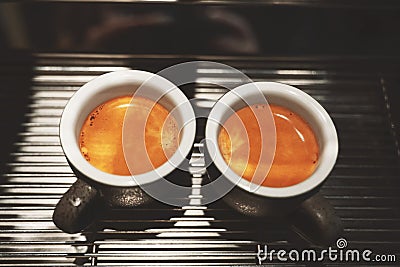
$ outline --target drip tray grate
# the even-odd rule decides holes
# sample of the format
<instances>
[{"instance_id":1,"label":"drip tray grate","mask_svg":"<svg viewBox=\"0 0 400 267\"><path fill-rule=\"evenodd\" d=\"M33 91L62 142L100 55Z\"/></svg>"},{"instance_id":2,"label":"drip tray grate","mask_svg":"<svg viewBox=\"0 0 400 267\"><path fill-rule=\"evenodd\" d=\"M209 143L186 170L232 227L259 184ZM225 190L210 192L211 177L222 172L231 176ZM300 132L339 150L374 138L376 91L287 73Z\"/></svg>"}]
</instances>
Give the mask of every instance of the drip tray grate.
<instances>
[{"instance_id":1,"label":"drip tray grate","mask_svg":"<svg viewBox=\"0 0 400 267\"><path fill-rule=\"evenodd\" d=\"M308 247L287 225L267 221L261 222L240 216L219 201L206 206L201 204L201 193L196 190L188 198L188 205L182 208L175 208L160 204L136 210L112 209L92 227L80 234L65 234L56 228L51 219L54 206L62 195L76 179L66 161L59 143L58 134L58 123L64 106L76 90L84 83L105 72L126 69L142 69L155 72L184 60L179 56L160 56L39 54L35 56L34 72L29 91L29 101L26 113L0 184L0 266L23 266L118 265L210 265L255 264L257 245L266 243L275 248ZM383 85L386 77L393 75L389 70L387 74L364 67L362 62L341 62L325 60L298 60L262 58L207 58L200 59L218 61L237 68L256 81L278 81L296 86L310 94L325 107L332 117L339 133L340 151L336 166L322 189L322 193L333 204L345 227L344 237L351 248L369 248L375 251L398 253L400 246L400 230L399 193L400 187L398 147L392 130L386 95ZM209 107L225 92L223 88L211 85L210 81L230 85L239 82L222 71L210 67L204 62L198 66L196 84L181 88L189 98L198 98L204 107ZM201 175L195 175L192 180L194 185L201 183Z\"/></svg>"}]
</instances>

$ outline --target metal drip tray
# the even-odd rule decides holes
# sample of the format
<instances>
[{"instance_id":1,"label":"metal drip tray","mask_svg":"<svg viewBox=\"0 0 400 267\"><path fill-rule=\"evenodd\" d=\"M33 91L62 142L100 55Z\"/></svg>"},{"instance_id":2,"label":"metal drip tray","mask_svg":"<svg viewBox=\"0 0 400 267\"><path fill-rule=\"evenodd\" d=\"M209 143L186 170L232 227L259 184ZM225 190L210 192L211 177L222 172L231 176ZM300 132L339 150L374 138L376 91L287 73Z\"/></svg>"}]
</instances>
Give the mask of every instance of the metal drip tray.
<instances>
[{"instance_id":1,"label":"metal drip tray","mask_svg":"<svg viewBox=\"0 0 400 267\"><path fill-rule=\"evenodd\" d=\"M8 157L0 182L0 266L18 266L125 265L213 265L256 264L257 244L267 244L276 249L310 247L285 224L272 221L258 221L241 216L219 201L207 206L201 205L201 196L196 190L188 199L188 206L176 208L161 204L135 210L114 209L109 211L87 230L79 234L66 234L57 229L51 219L54 206L62 195L76 179L65 159L58 138L58 125L60 116L67 101L82 84L103 73L123 69L140 69L155 72L177 63L195 59L215 61L227 64L240 70L256 81L275 81L294 85L311 95L325 107L333 119L339 133L340 151L336 166L322 189L322 193L333 204L345 227L344 237L351 248L369 248L375 252L398 253L400 248L400 220L399 203L400 179L399 150L392 124L388 87L397 85L389 82L395 73L389 68L367 67L366 60L304 59L223 57L204 57L112 55L68 54L39 54L34 57L32 78L27 84L29 96L22 119L16 134L17 138ZM212 86L204 81L218 81L228 85L238 82L218 70L209 68L207 63L199 64L196 83L181 88L188 97L200 99L209 106L225 92L223 88ZM11 90L11 95L2 95L2 103L13 105L6 100L21 94L16 90ZM193 176L192 184L201 184L201 176ZM12 79L20 79L16 70ZM291 265L282 261L274 264Z\"/></svg>"}]
</instances>

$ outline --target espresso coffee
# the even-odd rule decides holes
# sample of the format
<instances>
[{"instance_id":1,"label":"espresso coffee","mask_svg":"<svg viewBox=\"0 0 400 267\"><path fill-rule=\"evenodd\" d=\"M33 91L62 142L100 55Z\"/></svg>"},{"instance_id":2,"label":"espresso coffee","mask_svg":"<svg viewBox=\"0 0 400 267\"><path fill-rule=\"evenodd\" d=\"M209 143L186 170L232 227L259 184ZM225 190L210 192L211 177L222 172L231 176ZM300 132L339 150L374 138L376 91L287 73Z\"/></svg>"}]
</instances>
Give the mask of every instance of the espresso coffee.
<instances>
[{"instance_id":1,"label":"espresso coffee","mask_svg":"<svg viewBox=\"0 0 400 267\"><path fill-rule=\"evenodd\" d=\"M314 171L318 163L319 147L314 133L309 125L298 115L285 107L274 105L268 105L272 112L276 130L276 147L272 165L261 184L262 186L273 187L285 187L297 184L307 179ZM249 181L252 181L260 160L260 156L263 149L271 149L268 145L274 145L267 142L262 143L261 136L261 131L259 122L265 118L265 112L269 112L267 104L261 104L246 107L237 111L228 118L221 128L218 137L218 146L225 161L234 172ZM263 133L263 137L266 138L272 133Z\"/></svg>"},{"instance_id":2,"label":"espresso coffee","mask_svg":"<svg viewBox=\"0 0 400 267\"><path fill-rule=\"evenodd\" d=\"M81 129L79 143L81 152L85 159L98 169L111 174L122 175L136 175L150 171L160 166L164 163L174 154L178 147L179 143L179 133L177 123L174 117L170 115L169 111L161 105L149 99L142 97L122 96L110 100L96 107L87 117ZM127 138L124 138L124 147L122 143L123 137L122 138L125 115L128 109L134 116L129 116L129 120L124 123L128 124ZM128 166L124 156L124 149L126 153L134 153L133 157L134 163Z\"/></svg>"}]
</instances>

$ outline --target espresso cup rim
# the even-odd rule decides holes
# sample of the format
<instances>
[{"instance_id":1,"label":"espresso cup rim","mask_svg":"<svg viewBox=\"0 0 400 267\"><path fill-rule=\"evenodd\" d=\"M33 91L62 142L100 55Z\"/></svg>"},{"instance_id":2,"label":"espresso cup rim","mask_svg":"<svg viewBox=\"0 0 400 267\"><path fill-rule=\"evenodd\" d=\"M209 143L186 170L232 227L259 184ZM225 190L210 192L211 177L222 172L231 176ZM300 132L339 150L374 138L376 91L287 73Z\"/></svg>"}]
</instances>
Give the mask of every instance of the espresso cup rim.
<instances>
[{"instance_id":1,"label":"espresso cup rim","mask_svg":"<svg viewBox=\"0 0 400 267\"><path fill-rule=\"evenodd\" d=\"M281 97L297 103L317 120L319 124L323 125L322 130L322 140L324 148L323 152L319 156L318 166L312 175L305 180L295 185L284 187L278 187L256 186L257 190L250 190L250 188L254 188L254 184L236 174L228 165L223 158L219 149L214 147L213 150L214 156L213 163L226 179L246 191L263 197L282 198L294 197L311 191L316 188L325 181L334 166L336 162L339 147L337 134L335 126L331 118L327 112L316 100L306 93L295 87L286 84L274 82L255 82L238 86L225 94L216 102L211 111L206 126L206 139L212 141L206 143L207 147L213 144L217 144L218 140L217 137L220 126L224 121L219 121L221 117L221 110L227 110L227 107L232 108L234 99L239 96L244 100L251 94L253 94L255 86L259 89L258 94L261 92L266 98L261 101L268 101L268 94L277 97Z\"/></svg>"},{"instance_id":2,"label":"espresso cup rim","mask_svg":"<svg viewBox=\"0 0 400 267\"><path fill-rule=\"evenodd\" d=\"M80 87L70 99L66 105L61 116L59 127L59 136L62 149L71 167L85 177L98 183L110 186L123 187L129 187L147 184L161 179L176 169L176 164L172 164L169 160L155 169L149 172L137 175L121 175L113 174L99 170L88 162L81 153L79 145L76 141L76 127L80 130L82 125L76 126L76 121L80 115L76 111L78 107L88 102L90 97L96 97L96 93L100 93L114 86L135 83L143 84L145 82L150 80L160 86L156 89L167 92L165 88L173 88L168 93L168 98L175 104L177 109L187 123L183 126L184 129L178 149L180 153L175 153L172 157L175 163L183 162L186 156L191 150L195 137L196 129L196 124L194 112L187 98L178 87L168 80L156 74L150 72L139 70L120 70L103 74L94 78ZM186 102L184 113L181 107L180 102ZM105 102L103 100L95 105L97 106ZM115 93L114 97L122 96ZM87 117L89 113L81 116ZM140 184L136 183L139 179Z\"/></svg>"}]
</instances>

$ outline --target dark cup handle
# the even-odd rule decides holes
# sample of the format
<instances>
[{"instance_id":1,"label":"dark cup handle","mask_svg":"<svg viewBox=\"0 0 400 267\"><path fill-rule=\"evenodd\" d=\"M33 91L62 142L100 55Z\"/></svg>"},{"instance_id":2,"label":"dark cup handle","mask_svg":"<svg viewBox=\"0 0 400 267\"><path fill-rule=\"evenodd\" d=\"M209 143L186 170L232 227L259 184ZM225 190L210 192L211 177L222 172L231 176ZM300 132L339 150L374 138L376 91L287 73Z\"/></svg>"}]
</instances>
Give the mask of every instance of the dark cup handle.
<instances>
[{"instance_id":1,"label":"dark cup handle","mask_svg":"<svg viewBox=\"0 0 400 267\"><path fill-rule=\"evenodd\" d=\"M302 237L315 245L324 246L332 245L338 238L342 237L343 227L340 218L336 215L333 206L319 193L317 193L312 196L301 203L298 209L288 217L292 219L292 228Z\"/></svg>"},{"instance_id":2,"label":"dark cup handle","mask_svg":"<svg viewBox=\"0 0 400 267\"><path fill-rule=\"evenodd\" d=\"M56 206L53 215L53 221L58 228L68 233L76 233L84 229L93 221L97 214L102 209L97 209L97 207L100 203L100 195L98 190L83 181L78 179L62 197Z\"/></svg>"}]
</instances>

